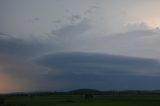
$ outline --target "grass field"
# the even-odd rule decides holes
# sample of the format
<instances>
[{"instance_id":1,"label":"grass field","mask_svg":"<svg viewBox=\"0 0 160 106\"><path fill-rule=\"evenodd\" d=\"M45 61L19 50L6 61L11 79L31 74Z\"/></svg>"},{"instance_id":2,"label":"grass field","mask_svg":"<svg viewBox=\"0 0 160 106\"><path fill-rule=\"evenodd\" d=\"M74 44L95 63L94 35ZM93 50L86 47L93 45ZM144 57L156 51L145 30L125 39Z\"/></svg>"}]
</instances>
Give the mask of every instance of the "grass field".
<instances>
[{"instance_id":1,"label":"grass field","mask_svg":"<svg viewBox=\"0 0 160 106\"><path fill-rule=\"evenodd\" d=\"M4 105L0 105L1 106L160 106L160 94L159 96L157 95L139 96L103 96L94 96L94 98L89 100L85 100L83 96L76 96L68 95L64 96L60 95L54 95L50 96L15 96L5 97L5 101Z\"/></svg>"}]
</instances>

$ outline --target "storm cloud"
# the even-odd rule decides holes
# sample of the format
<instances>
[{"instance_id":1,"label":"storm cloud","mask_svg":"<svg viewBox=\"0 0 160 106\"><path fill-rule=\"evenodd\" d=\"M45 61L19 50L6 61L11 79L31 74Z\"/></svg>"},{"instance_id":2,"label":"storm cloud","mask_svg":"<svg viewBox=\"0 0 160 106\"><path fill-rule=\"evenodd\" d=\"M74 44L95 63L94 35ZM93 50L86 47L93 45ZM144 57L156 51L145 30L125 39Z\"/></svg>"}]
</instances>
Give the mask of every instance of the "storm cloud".
<instances>
[{"instance_id":1,"label":"storm cloud","mask_svg":"<svg viewBox=\"0 0 160 106\"><path fill-rule=\"evenodd\" d=\"M139 86L140 84L147 83L146 81L150 80L149 84L150 83L156 79L157 79L160 74L159 71L160 65L159 61L151 59L137 58L121 56L111 55L106 54L86 53L70 52L72 53L62 53L52 54L40 57L36 59L36 62L41 65L57 71L57 75L54 77L52 77L52 71L47 73L49 75L45 74L48 76L49 80L59 80L65 82L67 84L65 88L79 87L80 88L92 86L95 88L97 86L95 85L104 86L100 89L111 89L115 85L115 89L128 89L133 86L133 89L136 89L135 85L139 87L138 89L144 89L148 85L140 86ZM139 79L141 81L137 83L136 83ZM153 83L158 83L157 81ZM112 82L112 87L110 85ZM123 86L119 87L118 86L122 85ZM151 88L146 88L149 89L153 89ZM109 83L109 87L107 87L108 85Z\"/></svg>"},{"instance_id":2,"label":"storm cloud","mask_svg":"<svg viewBox=\"0 0 160 106\"><path fill-rule=\"evenodd\" d=\"M24 1L18 0L14 1L4 0L0 2L0 76L2 79L0 82L0 92L35 91L41 90L45 91L50 90L62 90L78 88L85 88L110 89L156 89L160 88L158 83L160 74L159 70L160 66L160 52L159 48L160 42L160 31L159 27L160 23L159 7L160 1L133 0L135 1L128 0L124 0L120 2L115 1L103 0L100 1L96 0L44 0Z\"/></svg>"}]
</instances>

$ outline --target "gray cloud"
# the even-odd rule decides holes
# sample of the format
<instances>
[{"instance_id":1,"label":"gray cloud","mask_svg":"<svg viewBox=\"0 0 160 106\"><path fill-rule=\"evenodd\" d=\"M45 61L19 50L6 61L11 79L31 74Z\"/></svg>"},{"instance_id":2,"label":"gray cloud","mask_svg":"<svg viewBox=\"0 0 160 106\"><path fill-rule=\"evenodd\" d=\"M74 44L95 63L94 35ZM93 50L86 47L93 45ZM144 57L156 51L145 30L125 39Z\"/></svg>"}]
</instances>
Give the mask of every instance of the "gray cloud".
<instances>
[{"instance_id":1,"label":"gray cloud","mask_svg":"<svg viewBox=\"0 0 160 106\"><path fill-rule=\"evenodd\" d=\"M160 36L160 31L156 29L151 29L153 30L137 30L129 32L118 34L111 36L107 38L106 46L106 50L109 49L107 50L111 53L118 53L122 55L133 56L138 57L151 58L155 58L155 59L159 58L159 53L158 48Z\"/></svg>"},{"instance_id":2,"label":"gray cloud","mask_svg":"<svg viewBox=\"0 0 160 106\"><path fill-rule=\"evenodd\" d=\"M19 55L23 56L26 55L30 55L36 52L37 49L35 50L34 51L35 47L33 46L36 46L30 43L32 42L28 42L22 39L17 38L13 37L3 36L5 37L0 37L0 54L10 55L14 56L12 55L17 55L21 56Z\"/></svg>"},{"instance_id":3,"label":"gray cloud","mask_svg":"<svg viewBox=\"0 0 160 106\"><path fill-rule=\"evenodd\" d=\"M127 30L131 31L140 30L149 30L150 28L146 23L142 22L141 23L137 23L129 24L127 26Z\"/></svg>"},{"instance_id":4,"label":"gray cloud","mask_svg":"<svg viewBox=\"0 0 160 106\"><path fill-rule=\"evenodd\" d=\"M64 0L60 1L50 0L46 1L42 1L35 0L34 2L30 1L4 1L6 0L0 2L0 12L3 14L0 19L0 75L4 74L12 79L17 81L19 85L23 84L30 87L26 89L44 89L46 90L59 87L62 89L70 88L74 89L75 85L77 88L84 87L92 87L112 89L120 88L121 89L133 88L148 89L160 87L158 81L160 80L159 75L160 75L159 70L160 66L158 60L152 58L160 59L160 52L159 48L160 42L160 32L159 28L152 28L148 26L156 27L159 18L158 11L154 10L159 7L159 2L146 1L146 0L138 1L140 0L131 1L125 0L121 2L105 0L100 1L96 0L76 0L78 1L72 0L68 1ZM133 56L136 58L130 57L124 57L127 56ZM52 52L54 54L47 55ZM153 59L143 59L145 58L151 58ZM120 56L112 55L116 54Z\"/></svg>"},{"instance_id":5,"label":"gray cloud","mask_svg":"<svg viewBox=\"0 0 160 106\"><path fill-rule=\"evenodd\" d=\"M1 32L0 31L0 36L7 36L8 34Z\"/></svg>"},{"instance_id":6,"label":"gray cloud","mask_svg":"<svg viewBox=\"0 0 160 106\"><path fill-rule=\"evenodd\" d=\"M69 18L70 22L74 24L75 23L81 19L82 17L79 15L74 15L70 17Z\"/></svg>"},{"instance_id":7,"label":"gray cloud","mask_svg":"<svg viewBox=\"0 0 160 106\"><path fill-rule=\"evenodd\" d=\"M156 30L141 30L112 35L107 37L98 37L98 39L94 39L93 37L85 40L85 36L81 37L72 35L72 30L66 33L66 37L73 40L68 40L70 44L75 44L72 46L73 50L79 50L82 52L84 47L91 51L96 49L96 47L100 48L105 44L105 54L98 54L102 51L98 50L97 53L81 53L77 52L61 53L56 53L58 48L64 50L68 47L67 42L63 42L65 31L60 33L60 30L57 30L56 37L51 37L46 40L40 40L40 38L28 39L22 39L14 37L8 36L0 36L0 49L1 47L0 56L0 65L4 68L3 72L7 73L8 75L13 76L16 80L20 80L19 84L26 82L30 88L27 90L34 90L40 88L42 88L38 90L51 90L52 88L57 89L71 89L85 87L91 87L101 89L127 89L131 88L136 89L144 89L146 86L146 89L151 89L159 86L156 86L158 77L160 75L159 71L160 65L157 60L152 59L136 58L121 56L108 55L106 52L120 49L122 45L126 46L130 46L129 44L133 42L134 46L136 41L142 41L148 37L157 37L160 31ZM42 49L46 47L50 49L50 53L52 50L53 54L47 55L43 55L47 52ZM27 54L35 54L39 57L29 56ZM20 58L23 54L27 59ZM147 82L154 86L151 87L147 85ZM56 45L56 41L61 43L57 44ZM81 41L85 41L82 45ZM64 48L60 48L64 44ZM128 45L124 42L129 42ZM79 32L76 30L75 34ZM140 47L138 45L136 49ZM50 42L54 40L55 42ZM137 83L135 82L141 80ZM47 87L42 87L45 85ZM78 44L81 42L81 45ZM40 53L37 52L40 51ZM155 83L155 85L152 84Z\"/></svg>"},{"instance_id":8,"label":"gray cloud","mask_svg":"<svg viewBox=\"0 0 160 106\"><path fill-rule=\"evenodd\" d=\"M159 44L160 37L160 33L159 29L148 29L144 30L140 30L128 31L123 33L119 33L106 36L91 36L86 39L84 38L80 40L84 43L79 44L77 48L74 49L76 50L81 49L81 51L93 52L104 53L114 54L121 55L132 56L137 57L152 58L159 59L160 55L159 54L159 48L158 50L160 43Z\"/></svg>"},{"instance_id":9,"label":"gray cloud","mask_svg":"<svg viewBox=\"0 0 160 106\"><path fill-rule=\"evenodd\" d=\"M0 55L9 55L10 57L15 56L13 57L17 56L18 58L21 57L25 57L29 58L34 56L37 55L41 55L46 52L59 49L61 48L54 42L54 38L49 39L51 38L44 39L43 37L31 36L27 38L26 36L26 38L15 36L14 37L10 35L2 35L4 36L0 36Z\"/></svg>"},{"instance_id":10,"label":"gray cloud","mask_svg":"<svg viewBox=\"0 0 160 106\"><path fill-rule=\"evenodd\" d=\"M71 51L90 52L105 53L122 55L138 57L150 58L154 58L156 59L160 57L158 49L160 44L159 42L160 38L160 30L158 29L139 29L125 32L121 33L114 34L105 36L97 35L89 35L83 34L85 32L77 33L82 30L77 28L78 31L72 32L70 25L69 28L63 27L60 29L54 32L55 33L57 34L55 42L59 42L56 44L60 46L64 49L62 50ZM53 36L53 35L54 34L50 35ZM66 32L64 31L67 30Z\"/></svg>"},{"instance_id":11,"label":"gray cloud","mask_svg":"<svg viewBox=\"0 0 160 106\"><path fill-rule=\"evenodd\" d=\"M52 31L52 34L57 35L59 37L64 37L65 40L65 37L77 36L81 34L82 34L87 31L90 27L88 23L87 19L83 19L82 21L76 24L63 26L59 29L55 30Z\"/></svg>"},{"instance_id":12,"label":"gray cloud","mask_svg":"<svg viewBox=\"0 0 160 106\"><path fill-rule=\"evenodd\" d=\"M37 21L41 19L37 17L33 19L33 20Z\"/></svg>"},{"instance_id":13,"label":"gray cloud","mask_svg":"<svg viewBox=\"0 0 160 106\"><path fill-rule=\"evenodd\" d=\"M49 38L51 42L55 45L57 45L57 48L60 48L60 50L66 50L68 51L73 50L81 45L78 44L80 43L84 40L86 39L85 35L91 28L90 24L89 23L88 19L85 18L79 19L81 17L77 16L73 16L73 17L69 19L72 19L74 17L75 20L77 20L77 22L73 22L73 19L71 23L65 25L60 27L60 28L52 30L50 34L49 32Z\"/></svg>"},{"instance_id":14,"label":"gray cloud","mask_svg":"<svg viewBox=\"0 0 160 106\"><path fill-rule=\"evenodd\" d=\"M149 75L151 75L152 72L158 72L158 69L160 65L156 60L139 58L135 58L119 56L109 55L105 54L87 53L76 53L72 52L74 53L61 53L48 55L43 57L38 60L42 65L54 68L65 72L78 73L91 73L91 74L95 73L104 75L104 74L108 75L113 74L119 74L117 75L124 74L140 74L145 75L145 72L150 73Z\"/></svg>"},{"instance_id":15,"label":"gray cloud","mask_svg":"<svg viewBox=\"0 0 160 106\"><path fill-rule=\"evenodd\" d=\"M47 52L51 52L59 50L65 50L69 48L69 47L73 48L75 47L74 44L75 42L76 44L77 40L81 39L81 35L86 32L90 29L90 26L87 19L81 19L78 23L68 24L52 31L51 34L48 34L47 37L43 36L35 36L27 35L30 37L24 37L14 36L2 33L0 33L1 37L0 35L0 55L8 55L20 57L25 57L30 58L30 56L38 55L42 55L46 53ZM72 16L71 19L78 20L79 20L80 16L76 15L77 16ZM73 45L74 47L70 46ZM76 46L78 46L77 44Z\"/></svg>"},{"instance_id":16,"label":"gray cloud","mask_svg":"<svg viewBox=\"0 0 160 106\"><path fill-rule=\"evenodd\" d=\"M128 88L135 89L145 89L145 87L147 87L146 89L151 89L153 88L148 86L147 81L152 84L154 81L154 83L158 83L156 80L160 74L159 72L160 64L158 61L152 59L136 58L127 57L123 56L118 56L105 54L87 53L83 53L74 52L70 53L62 53L52 54L40 57L35 60L37 63L45 67L47 67L57 72L56 76L53 77L54 73L53 74L52 71L49 71L45 78L51 81L61 81L66 83L68 85L64 85L66 89L69 88L77 88L90 87L102 89L130 89ZM138 80L142 80L140 81L137 83ZM143 86L140 85L142 84Z\"/></svg>"},{"instance_id":17,"label":"gray cloud","mask_svg":"<svg viewBox=\"0 0 160 106\"><path fill-rule=\"evenodd\" d=\"M30 19L27 21L31 23L40 22L41 19L38 17L36 17L34 18Z\"/></svg>"}]
</instances>

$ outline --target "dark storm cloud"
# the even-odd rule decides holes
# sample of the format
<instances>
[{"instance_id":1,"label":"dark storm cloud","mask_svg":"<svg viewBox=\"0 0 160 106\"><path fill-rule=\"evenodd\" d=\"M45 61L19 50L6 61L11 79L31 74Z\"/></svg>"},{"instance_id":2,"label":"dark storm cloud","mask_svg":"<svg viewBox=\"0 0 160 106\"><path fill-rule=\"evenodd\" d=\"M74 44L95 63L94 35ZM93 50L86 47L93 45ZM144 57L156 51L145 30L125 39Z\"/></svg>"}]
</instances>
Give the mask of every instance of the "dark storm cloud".
<instances>
[{"instance_id":1,"label":"dark storm cloud","mask_svg":"<svg viewBox=\"0 0 160 106\"><path fill-rule=\"evenodd\" d=\"M34 49L34 45L30 44L30 43L25 41L25 40L17 38L5 36L1 37L0 38L0 54L11 55L23 55L21 56L31 54L32 51L32 53L35 52Z\"/></svg>"},{"instance_id":2,"label":"dark storm cloud","mask_svg":"<svg viewBox=\"0 0 160 106\"><path fill-rule=\"evenodd\" d=\"M43 57L38 60L42 65L46 66L60 70L64 72L79 73L105 74L107 75L114 74L118 75L123 74L131 74L138 73L138 74L144 71L144 72L148 70L153 71L151 72L157 71L160 67L160 65L156 60L139 58L134 58L122 56L117 56L104 54L88 53L76 53L72 52L74 53L61 53L48 55Z\"/></svg>"},{"instance_id":3,"label":"dark storm cloud","mask_svg":"<svg viewBox=\"0 0 160 106\"><path fill-rule=\"evenodd\" d=\"M67 85L64 85L64 88L71 90L70 89L88 88L93 88L103 90L138 90L154 90L159 88L160 87L159 82L160 78L157 76L153 76L133 75L110 75L106 76L98 75L85 74L81 75L77 75L71 74L73 75L60 76L59 79L63 79L62 81L67 83Z\"/></svg>"},{"instance_id":4,"label":"dark storm cloud","mask_svg":"<svg viewBox=\"0 0 160 106\"><path fill-rule=\"evenodd\" d=\"M18 37L14 37L10 35L2 35L4 36L0 36L0 55L10 55L10 57L14 56L15 58L15 56L20 57L29 57L31 56L43 54L44 52L50 50L51 47L53 49L56 50L58 49L57 44L56 46L53 42L53 44L50 43L52 43L49 39L46 41L42 39L41 38L41 37L32 36L29 38L21 38L17 36ZM54 40L53 38L52 40Z\"/></svg>"},{"instance_id":5,"label":"dark storm cloud","mask_svg":"<svg viewBox=\"0 0 160 106\"><path fill-rule=\"evenodd\" d=\"M62 53L52 54L40 57L36 60L36 62L55 71L57 71L57 75L53 77L54 74L52 72L48 72L48 76L47 74L45 78L51 81L59 81L66 82L68 85L65 87L73 88L92 87L101 89L105 88L110 89L125 89L129 88L138 89L143 89L148 86L147 82L153 85L152 83L158 83L156 80L160 74L159 72L160 64L158 61L152 59L134 58L122 56L109 55L105 54L87 53L79 53L75 52L77 53ZM153 87L149 87L146 89L150 89ZM153 88L156 86L155 84ZM138 82L136 81L141 80ZM143 84L143 86L140 85ZM134 86L139 86L137 87Z\"/></svg>"}]
</instances>

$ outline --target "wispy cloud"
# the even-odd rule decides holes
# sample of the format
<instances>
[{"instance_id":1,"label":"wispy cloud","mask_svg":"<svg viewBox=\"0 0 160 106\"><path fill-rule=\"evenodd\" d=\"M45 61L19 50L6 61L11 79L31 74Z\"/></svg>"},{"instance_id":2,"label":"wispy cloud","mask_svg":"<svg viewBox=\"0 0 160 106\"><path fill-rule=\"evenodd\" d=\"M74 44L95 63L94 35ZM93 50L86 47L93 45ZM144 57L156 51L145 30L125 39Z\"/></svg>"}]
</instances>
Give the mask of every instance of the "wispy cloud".
<instances>
[{"instance_id":1,"label":"wispy cloud","mask_svg":"<svg viewBox=\"0 0 160 106\"><path fill-rule=\"evenodd\" d=\"M52 34L59 36L57 37L61 37L64 39L66 38L63 38L63 37L67 37L67 38L77 36L83 33L84 33L89 30L90 27L88 22L87 19L83 19L83 20L76 24L72 24L63 26L60 28L56 30L54 30L53 29ZM77 19L77 16L73 16L72 19Z\"/></svg>"}]
</instances>

